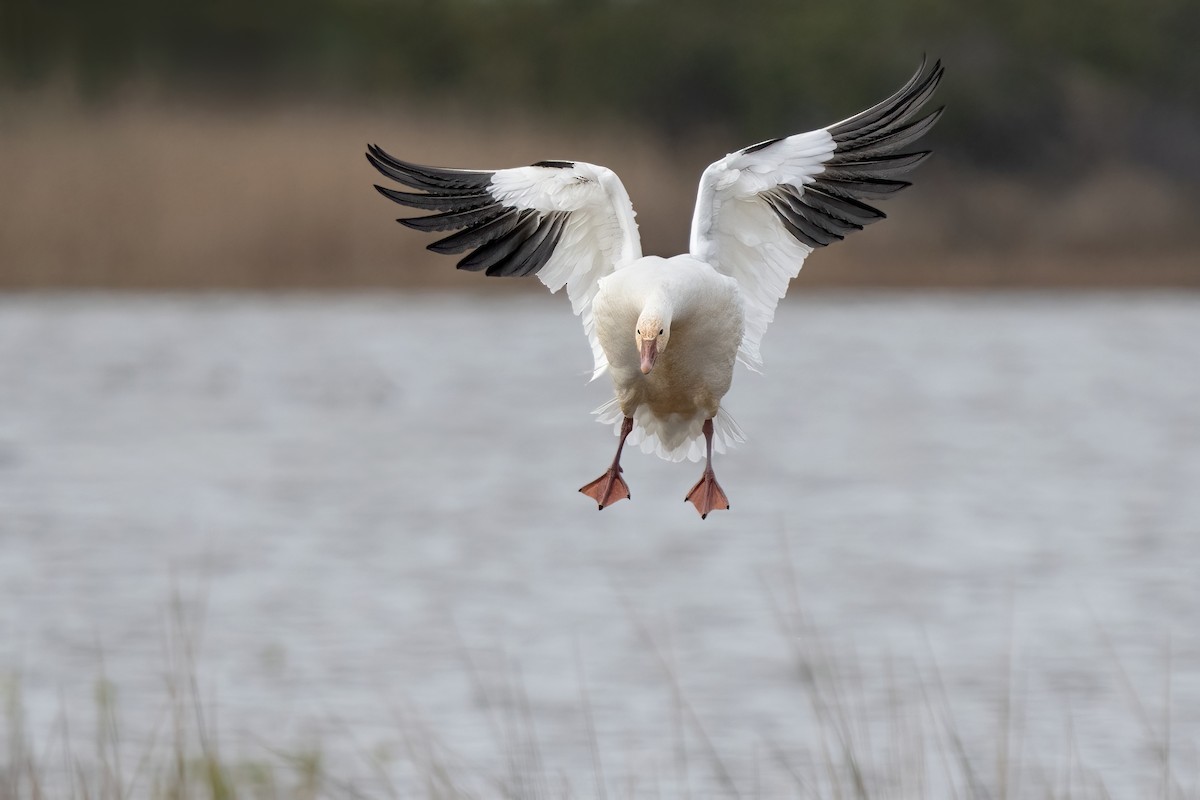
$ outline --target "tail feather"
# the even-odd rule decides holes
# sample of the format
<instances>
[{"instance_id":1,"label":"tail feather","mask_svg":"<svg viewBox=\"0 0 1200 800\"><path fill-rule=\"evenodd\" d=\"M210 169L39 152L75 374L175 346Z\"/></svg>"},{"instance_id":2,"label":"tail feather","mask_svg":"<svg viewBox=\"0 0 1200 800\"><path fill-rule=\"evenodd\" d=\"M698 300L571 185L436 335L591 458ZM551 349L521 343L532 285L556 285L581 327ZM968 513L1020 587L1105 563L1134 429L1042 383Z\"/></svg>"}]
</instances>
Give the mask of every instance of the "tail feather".
<instances>
[{"instance_id":1,"label":"tail feather","mask_svg":"<svg viewBox=\"0 0 1200 800\"><path fill-rule=\"evenodd\" d=\"M663 420L642 406L634 414L634 428L628 440L631 445L636 445L645 453L653 453L667 461L679 461L685 459L698 462L706 457L706 447L702 429L704 416L684 417L675 414ZM724 453L733 446L745 442L745 436L739 425L722 407L714 420L713 450L718 453ZM617 399L613 398L600 406L593 412L601 423L613 425L614 432L619 435L624 416Z\"/></svg>"}]
</instances>

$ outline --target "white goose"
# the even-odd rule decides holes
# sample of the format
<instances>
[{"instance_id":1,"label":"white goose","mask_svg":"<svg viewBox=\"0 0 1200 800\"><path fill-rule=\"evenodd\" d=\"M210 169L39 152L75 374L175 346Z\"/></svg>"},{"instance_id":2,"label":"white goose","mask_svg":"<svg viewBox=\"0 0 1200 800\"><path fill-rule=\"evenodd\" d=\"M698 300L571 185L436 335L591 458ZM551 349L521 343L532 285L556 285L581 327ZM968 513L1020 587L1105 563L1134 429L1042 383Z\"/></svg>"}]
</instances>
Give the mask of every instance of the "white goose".
<instances>
[{"instance_id":1,"label":"white goose","mask_svg":"<svg viewBox=\"0 0 1200 800\"><path fill-rule=\"evenodd\" d=\"M579 161L542 161L528 167L483 171L436 168L400 161L371 144L366 157L384 175L419 192L376 187L386 197L405 206L439 213L398 221L420 231L457 231L428 247L438 253L468 253L457 267L496 276L537 275L554 293L565 286L575 314L581 317L595 357L593 379L609 371L616 397L595 411L601 422L614 424L620 438L613 462L603 475L580 489L602 508L630 496L619 461L626 439L667 460L706 458L705 472L686 497L703 516L730 505L712 470L712 452L744 440L741 431L720 405L731 383L735 359L757 371L761 365L760 344L778 303L809 253L886 216L863 199L885 197L910 184L897 178L927 158L929 151L900 152L935 125L942 108L913 121L939 84L943 70L939 60L927 74L925 63L899 91L878 105L826 128L754 144L713 163L702 174L691 230L690 253L667 258L643 256L631 202L619 178L609 169Z\"/></svg>"}]
</instances>

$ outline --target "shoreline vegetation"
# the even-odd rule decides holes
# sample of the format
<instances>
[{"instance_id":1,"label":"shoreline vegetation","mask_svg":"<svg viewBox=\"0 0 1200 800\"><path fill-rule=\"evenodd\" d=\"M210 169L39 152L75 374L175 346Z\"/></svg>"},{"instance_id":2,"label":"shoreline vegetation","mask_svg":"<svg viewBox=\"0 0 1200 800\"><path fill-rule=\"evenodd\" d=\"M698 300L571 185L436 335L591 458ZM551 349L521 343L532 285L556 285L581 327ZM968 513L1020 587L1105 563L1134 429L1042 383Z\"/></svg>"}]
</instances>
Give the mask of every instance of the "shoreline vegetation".
<instances>
[{"instance_id":1,"label":"shoreline vegetation","mask_svg":"<svg viewBox=\"0 0 1200 800\"><path fill-rule=\"evenodd\" d=\"M161 91L133 90L98 106L62 89L0 93L0 183L0 290L99 288L139 290L254 289L468 288L482 280L423 250L423 239L393 223L394 211L370 188L376 179L361 153L370 141L417 162L477 168L512 166L552 157L592 161L613 168L626 184L637 210L645 252L667 255L685 251L696 183L704 166L747 141L709 128L678 138L614 121L589 129L520 115L479 117L463 109L395 101L307 102L277 98L266 104L190 99ZM1190 184L1118 160L1099 162L1079 180L1064 181L1030 172L987 172L940 152L937 129L930 140L936 155L914 176L914 188L879 205L891 218L809 258L793 292L806 287L1200 287L1200 234L1193 223L1200 198Z\"/></svg>"},{"instance_id":2,"label":"shoreline vegetation","mask_svg":"<svg viewBox=\"0 0 1200 800\"><path fill-rule=\"evenodd\" d=\"M319 798L535 798L681 796L850 798L949 797L995 800L1036 796L1048 800L1119 797L1135 783L1138 798L1200 799L1195 749L1172 738L1171 648L1163 652L1162 696L1142 697L1100 623L1095 628L1109 658L1092 677L1123 695L1129 716L1122 723L1129 750L1145 762L1141 779L1122 775L1116 787L1109 766L1088 763L1074 732L1082 708L1062 708L1062 742L1049 751L1028 736L1032 721L1047 714L1021 694L1035 676L1015 651L989 675L991 732L981 736L979 718L963 726L954 709L964 701L947 688L928 641L923 655L866 663L837 645L798 607L797 586L779 585L763 584L779 631L788 643L796 693L808 715L794 740L782 740L763 731L748 765L746 755L726 751L696 709L666 637L623 597L619 598L629 624L660 668L660 689L672 697L675 763L638 776L600 743L593 714L588 673L575 642L578 729L590 757L589 768L570 775L548 758L537 732L535 704L523 680L519 656L501 655L498 668L455 633L481 727L492 736L496 757L473 763L414 709L394 712L397 745L361 742L346 723L327 719L324 735L302 741L274 741L252 734L254 746L234 745L223 725L215 689L200 667L204 623L203 605L174 598L164 618L163 701L152 730L132 730L123 719L119 676L107 676L100 657L90 712L60 708L50 730L31 732L23 703L19 673L0 672L0 800L149 798L153 800L315 800ZM916 676L919 691L904 697L906 673Z\"/></svg>"}]
</instances>

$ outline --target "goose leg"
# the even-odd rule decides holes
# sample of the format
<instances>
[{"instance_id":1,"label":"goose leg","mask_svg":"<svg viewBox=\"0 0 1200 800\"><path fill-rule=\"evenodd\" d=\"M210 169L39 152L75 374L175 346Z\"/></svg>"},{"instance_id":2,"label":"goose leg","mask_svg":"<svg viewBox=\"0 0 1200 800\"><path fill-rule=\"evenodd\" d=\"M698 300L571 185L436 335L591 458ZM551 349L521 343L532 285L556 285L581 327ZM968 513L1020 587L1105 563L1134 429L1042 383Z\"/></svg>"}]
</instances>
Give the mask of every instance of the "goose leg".
<instances>
[{"instance_id":1,"label":"goose leg","mask_svg":"<svg viewBox=\"0 0 1200 800\"><path fill-rule=\"evenodd\" d=\"M707 446L706 467L700 480L694 485L685 498L685 502L692 502L704 520L712 510L728 510L730 506L726 496L717 482L711 465L712 451L713 423L711 418L704 421L703 428Z\"/></svg>"},{"instance_id":2,"label":"goose leg","mask_svg":"<svg viewBox=\"0 0 1200 800\"><path fill-rule=\"evenodd\" d=\"M606 506L611 505L622 499L630 498L629 488L619 474L622 470L619 462L626 439L633 430L633 418L625 417L621 430L619 444L611 466L605 473L595 480L582 487L579 491L597 501L599 510L603 510Z\"/></svg>"}]
</instances>

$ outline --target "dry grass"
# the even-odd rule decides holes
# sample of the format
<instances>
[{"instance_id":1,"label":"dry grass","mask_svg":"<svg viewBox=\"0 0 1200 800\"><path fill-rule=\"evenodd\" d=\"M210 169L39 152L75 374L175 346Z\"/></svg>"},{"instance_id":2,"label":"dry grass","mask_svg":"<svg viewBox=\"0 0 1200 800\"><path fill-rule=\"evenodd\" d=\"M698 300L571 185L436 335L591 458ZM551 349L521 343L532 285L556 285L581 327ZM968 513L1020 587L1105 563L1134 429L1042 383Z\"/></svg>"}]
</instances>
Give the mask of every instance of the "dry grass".
<instances>
[{"instance_id":1,"label":"dry grass","mask_svg":"<svg viewBox=\"0 0 1200 800\"><path fill-rule=\"evenodd\" d=\"M707 131L679 144L604 123L586 133L527 120L478 118L467 113L423 108L314 106L282 101L265 108L143 95L92 108L61 91L23 97L0 94L0 288L61 287L167 288L232 288L475 285L479 278L455 273L449 260L424 252L425 239L390 222L398 210L369 189L377 177L361 155L368 140L413 160L464 166L504 166L566 156L606 164L623 176L638 211L646 253L669 254L685 250L696 179L706 163L739 144ZM811 285L1200 285L1200 238L1192 224L1198 201L1187 188L1119 166L1101 168L1086 182L1049 191L1022 180L964 174L936 159L923 169L919 188L886 205L893 219L820 254L800 279Z\"/></svg>"},{"instance_id":2,"label":"dry grass","mask_svg":"<svg viewBox=\"0 0 1200 800\"><path fill-rule=\"evenodd\" d=\"M395 709L395 721L403 747L389 755L366 748L347 724L332 733L352 746L335 755L316 744L297 749L289 742L261 741L257 753L231 747L218 722L220 710L196 670L206 627L205 602L172 596L164 633L166 705L148 737L137 731L143 746L131 751L117 686L101 667L94 694L93 730L80 731L67 708L60 712L55 729L35 736L26 724L19 682L0 671L0 800L127 800L315 800L319 798L426 797L435 800L498 797L512 800L584 797L790 797L844 799L947 797L982 800L1035 797L1051 800L1109 799L1113 765L1089 764L1080 757L1071 721L1075 714L1066 703L1066 740L1058 753L1036 751L1025 739L1028 708L1021 668L1014 652L990 674L978 676L995 694L993 727L971 737L959 724L932 648L914 658L869 663L835 647L806 610L790 543L784 538L779 562L760 575L767 602L789 651L795 696L809 713L794 735L778 740L763 730L747 775L743 755L725 752L690 698L669 640L614 583L614 590L635 635L660 668L659 686L673 701L675 774L622 774L620 767L606 771L593 721L586 676L576 642L580 729L588 737L592 772L561 773L545 759L519 661L506 651L488 657L454 630L483 728L493 737L503 764L482 765L463 758L439 732L437 722ZM1136 796L1166 800L1199 800L1194 747L1172 739L1171 657L1169 647L1163 663L1166 691L1155 699L1139 695L1114 645L1097 622L1110 662L1096 669L1116 675L1131 714L1117 724L1131 751L1126 767L1141 761L1158 774ZM916 695L896 681L909 671L918 678ZM743 770L737 776L726 766L741 757ZM883 675L883 691L865 688ZM758 714L749 713L745 724L757 725ZM744 679L730 674L731 688Z\"/></svg>"}]
</instances>

